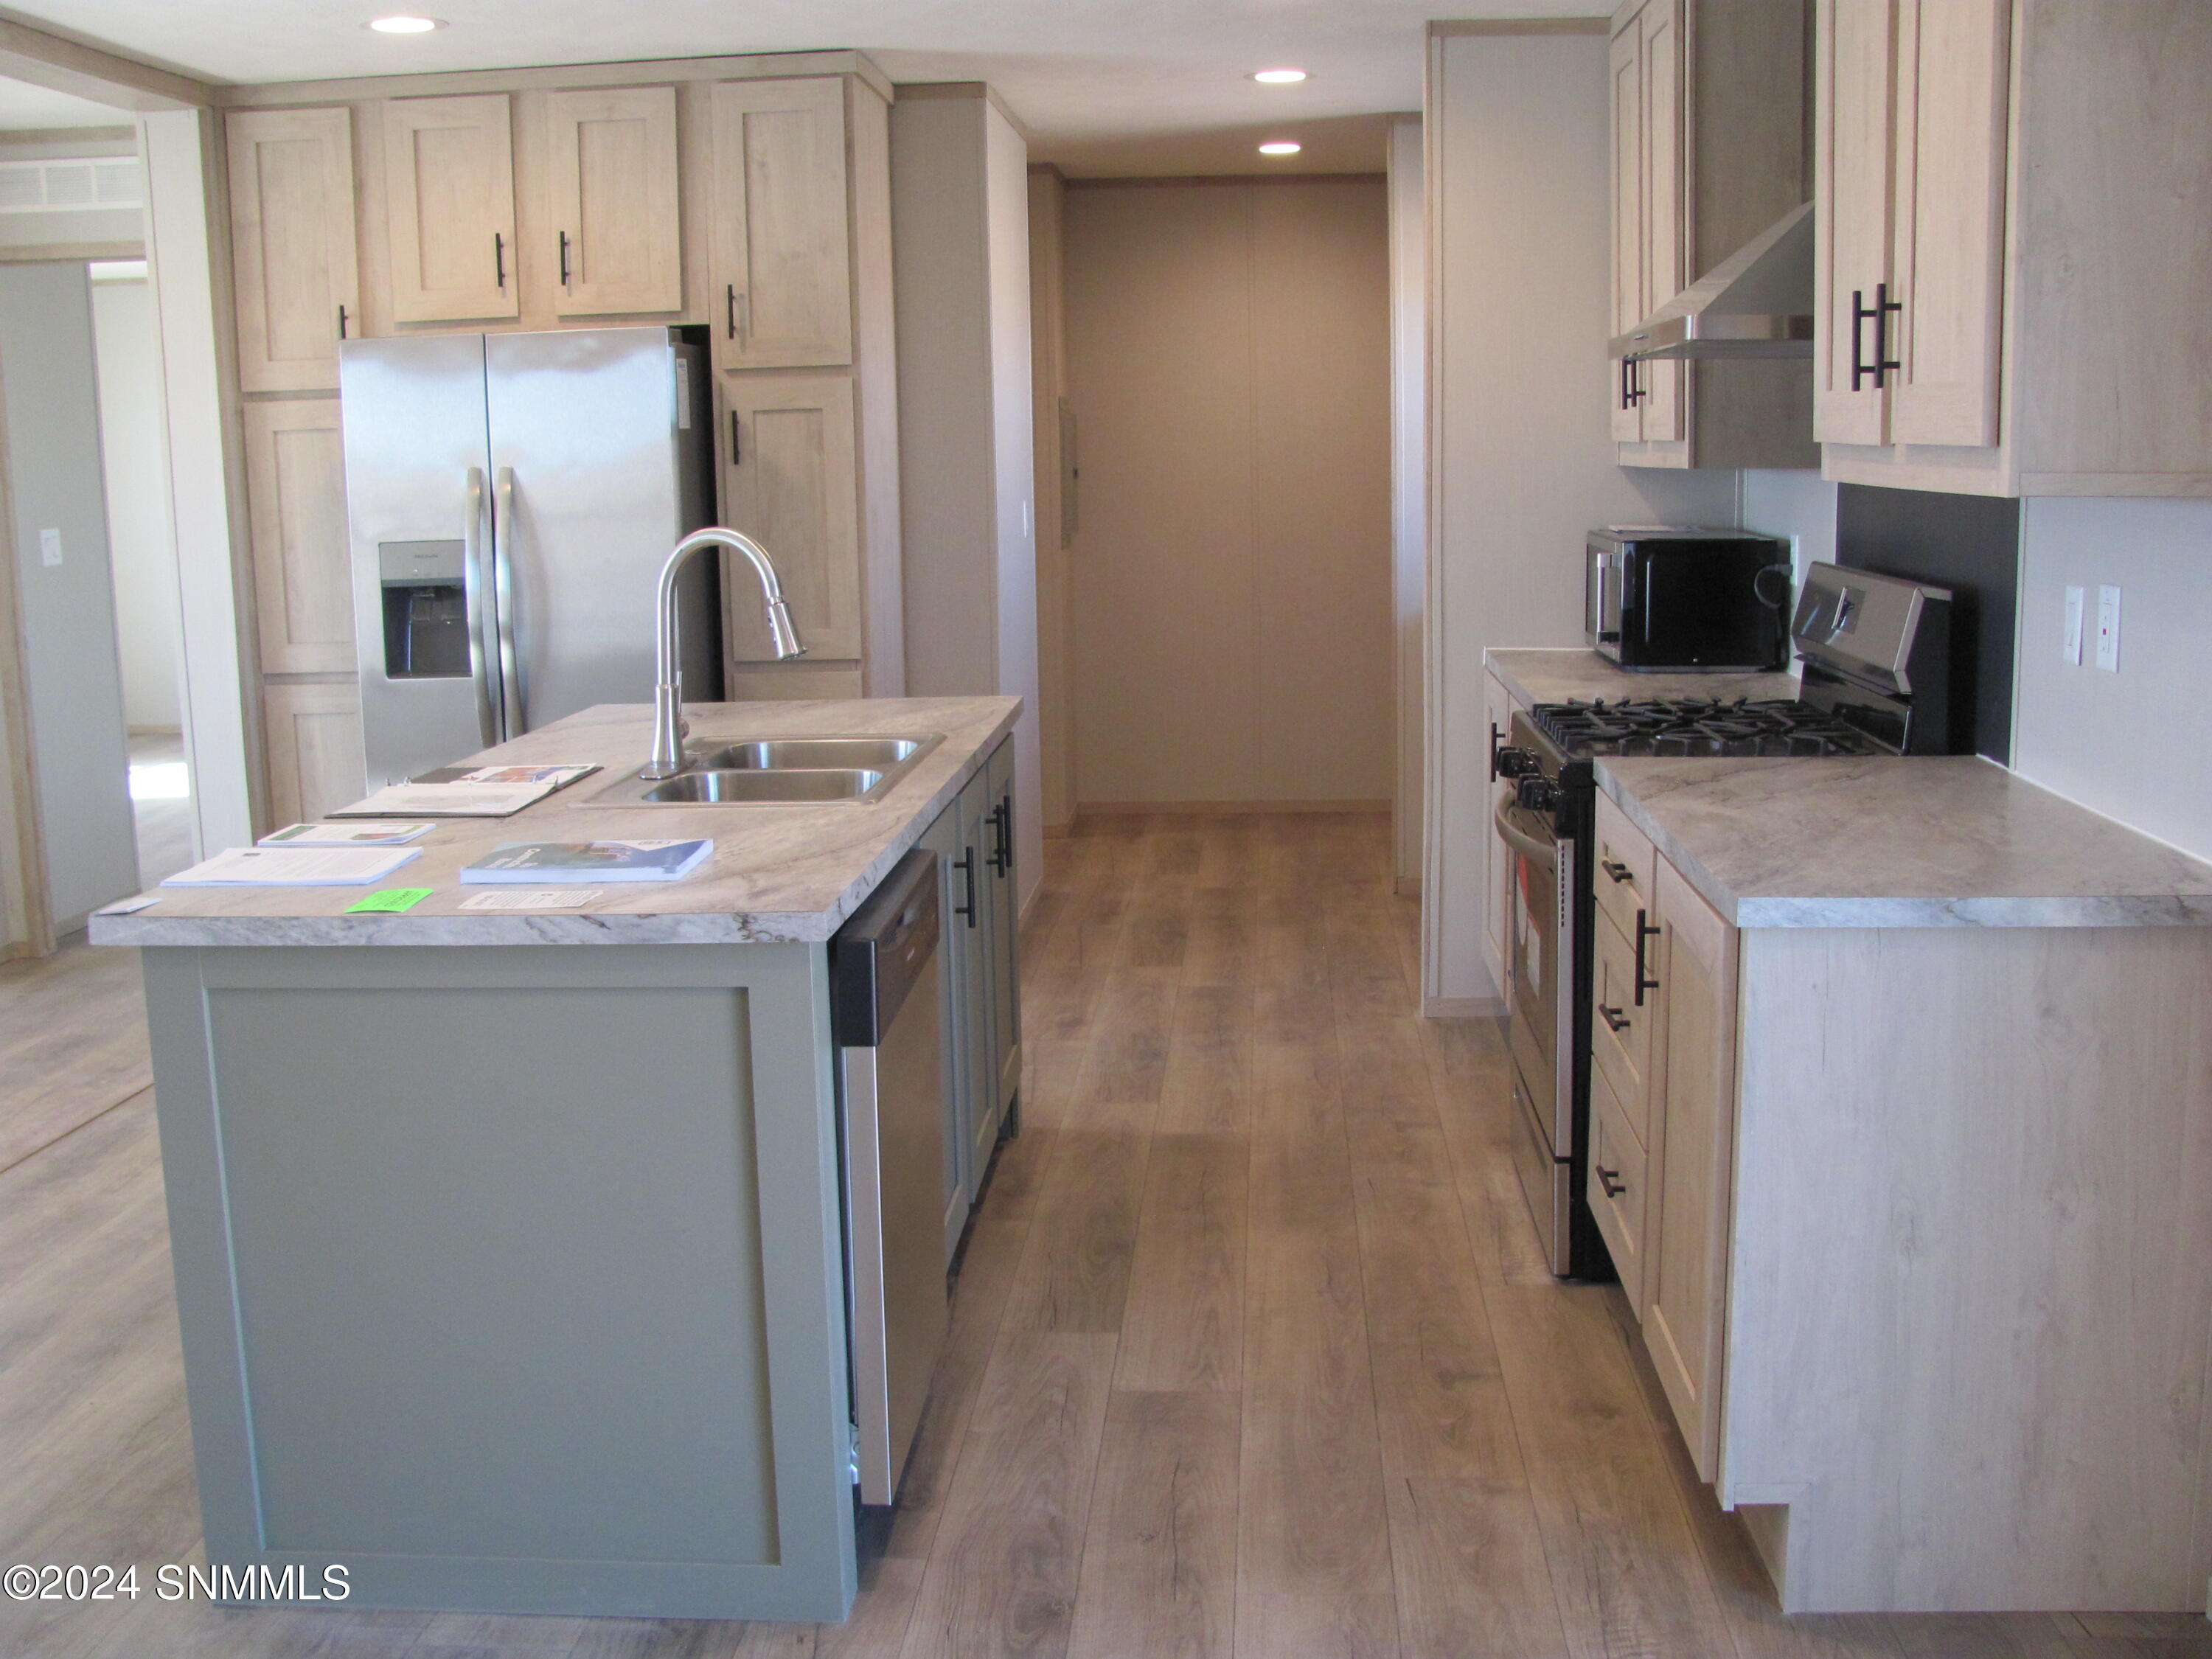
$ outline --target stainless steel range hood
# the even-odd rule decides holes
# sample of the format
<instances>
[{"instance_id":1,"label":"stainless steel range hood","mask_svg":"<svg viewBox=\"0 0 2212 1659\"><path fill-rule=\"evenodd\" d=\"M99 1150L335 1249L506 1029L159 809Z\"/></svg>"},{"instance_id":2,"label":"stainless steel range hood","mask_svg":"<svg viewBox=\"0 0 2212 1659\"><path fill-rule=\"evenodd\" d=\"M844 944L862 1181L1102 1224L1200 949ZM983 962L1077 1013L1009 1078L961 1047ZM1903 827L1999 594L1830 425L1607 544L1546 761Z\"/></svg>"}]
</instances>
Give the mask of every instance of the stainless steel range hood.
<instances>
[{"instance_id":1,"label":"stainless steel range hood","mask_svg":"<svg viewBox=\"0 0 2212 1659\"><path fill-rule=\"evenodd\" d=\"M1812 354L1814 276L1814 228L1811 203L1802 204L1658 310L1635 330L1610 342L1614 359L1808 358Z\"/></svg>"}]
</instances>

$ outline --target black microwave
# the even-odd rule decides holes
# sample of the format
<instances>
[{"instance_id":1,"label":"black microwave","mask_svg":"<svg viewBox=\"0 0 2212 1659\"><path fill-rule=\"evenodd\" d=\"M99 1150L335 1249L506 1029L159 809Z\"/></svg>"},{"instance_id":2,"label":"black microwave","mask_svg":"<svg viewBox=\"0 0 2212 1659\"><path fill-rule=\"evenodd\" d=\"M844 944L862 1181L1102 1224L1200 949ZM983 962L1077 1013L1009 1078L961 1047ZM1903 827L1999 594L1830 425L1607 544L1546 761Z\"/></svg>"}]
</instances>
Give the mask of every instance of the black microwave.
<instances>
[{"instance_id":1,"label":"black microwave","mask_svg":"<svg viewBox=\"0 0 2212 1659\"><path fill-rule=\"evenodd\" d=\"M1592 648L1628 671L1747 672L1779 671L1786 666L1791 593L1790 548L1785 540L1732 529L1614 527L1589 532L1586 568L1586 629Z\"/></svg>"}]
</instances>

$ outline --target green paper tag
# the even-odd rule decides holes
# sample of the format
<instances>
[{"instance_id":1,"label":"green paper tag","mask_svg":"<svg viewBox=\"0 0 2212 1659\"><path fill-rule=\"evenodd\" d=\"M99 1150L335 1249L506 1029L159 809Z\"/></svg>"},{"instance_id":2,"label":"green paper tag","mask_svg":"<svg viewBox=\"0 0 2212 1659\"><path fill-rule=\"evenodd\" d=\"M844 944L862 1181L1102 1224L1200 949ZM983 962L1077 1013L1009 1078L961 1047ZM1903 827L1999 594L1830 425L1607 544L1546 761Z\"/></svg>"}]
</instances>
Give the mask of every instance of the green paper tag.
<instances>
[{"instance_id":1,"label":"green paper tag","mask_svg":"<svg viewBox=\"0 0 2212 1659\"><path fill-rule=\"evenodd\" d=\"M429 896L434 890L401 888L380 890L368 895L346 908L346 913L404 913Z\"/></svg>"}]
</instances>

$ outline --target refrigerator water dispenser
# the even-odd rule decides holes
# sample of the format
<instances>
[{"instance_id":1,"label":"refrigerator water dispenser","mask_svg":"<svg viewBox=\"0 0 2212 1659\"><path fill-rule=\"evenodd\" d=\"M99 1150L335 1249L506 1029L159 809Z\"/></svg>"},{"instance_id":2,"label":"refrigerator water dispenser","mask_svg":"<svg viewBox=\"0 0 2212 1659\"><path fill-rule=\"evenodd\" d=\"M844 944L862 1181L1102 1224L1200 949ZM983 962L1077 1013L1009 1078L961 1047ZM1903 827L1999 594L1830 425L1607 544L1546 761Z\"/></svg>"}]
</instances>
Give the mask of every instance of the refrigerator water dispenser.
<instances>
[{"instance_id":1,"label":"refrigerator water dispenser","mask_svg":"<svg viewBox=\"0 0 2212 1659\"><path fill-rule=\"evenodd\" d=\"M386 677L392 679L468 678L471 672L463 541L458 539L379 543Z\"/></svg>"}]
</instances>

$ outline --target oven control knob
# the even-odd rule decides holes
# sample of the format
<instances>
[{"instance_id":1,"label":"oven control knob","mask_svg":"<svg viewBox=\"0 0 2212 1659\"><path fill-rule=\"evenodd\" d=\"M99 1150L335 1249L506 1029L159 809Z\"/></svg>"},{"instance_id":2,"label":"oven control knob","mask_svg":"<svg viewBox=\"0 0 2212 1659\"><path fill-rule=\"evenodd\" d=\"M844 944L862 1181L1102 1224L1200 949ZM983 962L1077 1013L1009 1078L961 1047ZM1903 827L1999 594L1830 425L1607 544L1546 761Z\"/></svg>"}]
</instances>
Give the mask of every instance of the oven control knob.
<instances>
[{"instance_id":1,"label":"oven control knob","mask_svg":"<svg viewBox=\"0 0 2212 1659\"><path fill-rule=\"evenodd\" d=\"M1502 746L1497 750L1495 769L1498 777L1516 779L1534 775L1539 769L1538 757L1530 750L1516 746Z\"/></svg>"},{"instance_id":2,"label":"oven control knob","mask_svg":"<svg viewBox=\"0 0 2212 1659\"><path fill-rule=\"evenodd\" d=\"M1560 787L1555 780L1539 775L1521 777L1516 784L1516 803L1522 808L1534 813L1550 815L1556 811L1560 801Z\"/></svg>"}]
</instances>

